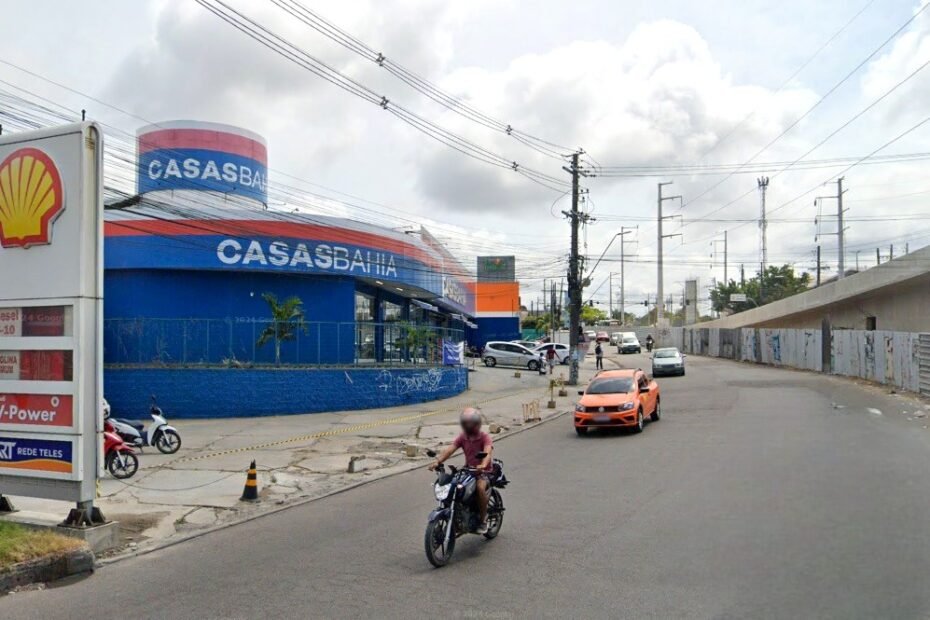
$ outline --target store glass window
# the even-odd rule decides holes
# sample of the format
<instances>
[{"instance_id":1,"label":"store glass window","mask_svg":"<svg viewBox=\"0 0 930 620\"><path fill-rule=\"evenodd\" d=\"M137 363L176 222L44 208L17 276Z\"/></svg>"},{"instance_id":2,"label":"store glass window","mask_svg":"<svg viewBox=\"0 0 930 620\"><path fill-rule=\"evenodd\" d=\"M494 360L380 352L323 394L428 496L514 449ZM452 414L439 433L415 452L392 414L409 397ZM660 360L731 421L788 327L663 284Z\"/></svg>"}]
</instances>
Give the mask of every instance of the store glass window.
<instances>
[{"instance_id":1,"label":"store glass window","mask_svg":"<svg viewBox=\"0 0 930 620\"><path fill-rule=\"evenodd\" d=\"M375 305L373 296L358 292L355 293L355 315L356 321L375 321Z\"/></svg>"},{"instance_id":2,"label":"store glass window","mask_svg":"<svg viewBox=\"0 0 930 620\"><path fill-rule=\"evenodd\" d=\"M387 301L383 302L384 322L392 322L399 321L402 319L403 305L397 304Z\"/></svg>"}]
</instances>

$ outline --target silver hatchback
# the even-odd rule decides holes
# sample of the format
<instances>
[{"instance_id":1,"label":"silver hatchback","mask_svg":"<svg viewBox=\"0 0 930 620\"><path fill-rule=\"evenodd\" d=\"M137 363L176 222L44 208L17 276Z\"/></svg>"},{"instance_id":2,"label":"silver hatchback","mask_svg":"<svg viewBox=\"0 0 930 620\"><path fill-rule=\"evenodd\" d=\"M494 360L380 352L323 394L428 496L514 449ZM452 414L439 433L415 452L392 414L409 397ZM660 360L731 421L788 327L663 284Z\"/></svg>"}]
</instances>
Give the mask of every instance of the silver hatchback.
<instances>
[{"instance_id":1,"label":"silver hatchback","mask_svg":"<svg viewBox=\"0 0 930 620\"><path fill-rule=\"evenodd\" d=\"M535 353L522 345L510 342L496 341L486 343L482 357L485 366L492 367L499 365L524 367L532 371L538 371L540 367L540 360L539 353Z\"/></svg>"}]
</instances>

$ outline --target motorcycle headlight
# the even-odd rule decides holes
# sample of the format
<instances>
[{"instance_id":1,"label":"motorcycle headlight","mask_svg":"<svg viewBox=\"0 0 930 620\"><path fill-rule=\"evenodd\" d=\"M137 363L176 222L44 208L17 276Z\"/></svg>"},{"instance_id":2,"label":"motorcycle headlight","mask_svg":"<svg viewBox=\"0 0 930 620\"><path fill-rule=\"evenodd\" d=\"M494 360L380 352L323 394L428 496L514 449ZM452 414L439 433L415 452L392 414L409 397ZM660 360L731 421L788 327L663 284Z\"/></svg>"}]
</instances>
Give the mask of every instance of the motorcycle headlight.
<instances>
[{"instance_id":1,"label":"motorcycle headlight","mask_svg":"<svg viewBox=\"0 0 930 620\"><path fill-rule=\"evenodd\" d=\"M439 501L445 500L448 496L451 490L451 482L443 485L437 484L434 485L434 490L435 498Z\"/></svg>"},{"instance_id":2,"label":"motorcycle headlight","mask_svg":"<svg viewBox=\"0 0 930 620\"><path fill-rule=\"evenodd\" d=\"M625 403L620 406L620 410L623 411L633 409L634 405L634 403L630 402L626 402L628 403Z\"/></svg>"},{"instance_id":3,"label":"motorcycle headlight","mask_svg":"<svg viewBox=\"0 0 930 620\"><path fill-rule=\"evenodd\" d=\"M586 410L585 406L583 405L578 404L575 408L575 411L580 412L585 412Z\"/></svg>"}]
</instances>

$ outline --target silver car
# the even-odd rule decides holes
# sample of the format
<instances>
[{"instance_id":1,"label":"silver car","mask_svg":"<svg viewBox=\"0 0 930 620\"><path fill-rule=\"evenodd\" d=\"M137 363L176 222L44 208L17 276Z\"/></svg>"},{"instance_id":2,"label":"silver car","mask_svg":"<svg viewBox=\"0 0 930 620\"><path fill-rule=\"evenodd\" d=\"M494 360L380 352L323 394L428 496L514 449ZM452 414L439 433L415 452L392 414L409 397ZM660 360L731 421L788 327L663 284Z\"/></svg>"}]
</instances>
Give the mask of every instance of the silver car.
<instances>
[{"instance_id":1,"label":"silver car","mask_svg":"<svg viewBox=\"0 0 930 620\"><path fill-rule=\"evenodd\" d=\"M554 349L557 363L562 364L568 364L570 357L570 350L568 344L556 343L545 343L534 348L533 351L538 355L540 351L547 355L549 349Z\"/></svg>"},{"instance_id":2,"label":"silver car","mask_svg":"<svg viewBox=\"0 0 930 620\"><path fill-rule=\"evenodd\" d=\"M486 343L482 358L486 366L493 367L497 365L516 366L527 368L531 371L538 371L541 363L539 353L535 353L522 345L511 342L493 341Z\"/></svg>"},{"instance_id":3,"label":"silver car","mask_svg":"<svg viewBox=\"0 0 930 620\"><path fill-rule=\"evenodd\" d=\"M660 348L655 350L652 357L652 376L673 375L685 376L685 363L684 359L685 355L680 352L677 348L671 347L667 348Z\"/></svg>"}]
</instances>

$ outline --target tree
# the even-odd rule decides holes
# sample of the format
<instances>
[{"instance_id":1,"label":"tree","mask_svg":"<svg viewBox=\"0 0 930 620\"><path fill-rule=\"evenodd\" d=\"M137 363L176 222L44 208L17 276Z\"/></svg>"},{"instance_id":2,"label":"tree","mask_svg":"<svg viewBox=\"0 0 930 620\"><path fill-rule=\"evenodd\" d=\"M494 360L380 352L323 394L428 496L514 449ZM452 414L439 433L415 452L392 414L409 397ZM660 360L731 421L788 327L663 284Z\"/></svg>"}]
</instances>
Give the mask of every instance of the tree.
<instances>
[{"instance_id":1,"label":"tree","mask_svg":"<svg viewBox=\"0 0 930 620\"><path fill-rule=\"evenodd\" d=\"M810 273L795 274L794 268L786 264L781 266L768 266L760 283L759 274L742 284L732 280L725 283L720 283L711 291L710 295L713 309L719 312L728 310L735 313L791 296L808 290L811 282ZM745 294L750 301L744 302L730 302L730 296L735 293Z\"/></svg>"},{"instance_id":2,"label":"tree","mask_svg":"<svg viewBox=\"0 0 930 620\"><path fill-rule=\"evenodd\" d=\"M593 325L599 321L607 319L607 313L604 311L590 305L582 305L581 320L584 324Z\"/></svg>"},{"instance_id":3,"label":"tree","mask_svg":"<svg viewBox=\"0 0 930 620\"><path fill-rule=\"evenodd\" d=\"M293 295L282 302L272 293L267 292L261 295L268 305L272 315L272 321L259 336L257 344L260 348L273 339L275 350L275 365L281 365L281 346L282 342L295 339L299 330L307 333L301 299Z\"/></svg>"}]
</instances>

